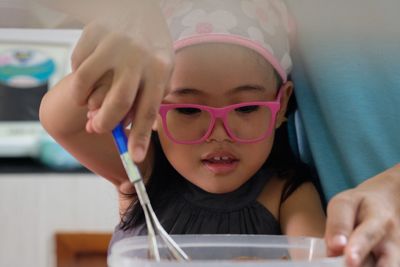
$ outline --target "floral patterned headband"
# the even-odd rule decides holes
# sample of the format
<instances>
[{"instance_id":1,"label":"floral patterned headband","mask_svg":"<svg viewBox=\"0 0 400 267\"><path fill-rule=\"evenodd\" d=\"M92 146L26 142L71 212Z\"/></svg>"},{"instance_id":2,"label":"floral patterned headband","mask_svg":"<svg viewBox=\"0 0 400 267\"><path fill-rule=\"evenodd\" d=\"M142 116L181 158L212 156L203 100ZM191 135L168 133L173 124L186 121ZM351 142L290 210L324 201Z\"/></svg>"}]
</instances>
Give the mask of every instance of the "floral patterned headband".
<instances>
[{"instance_id":1,"label":"floral patterned headband","mask_svg":"<svg viewBox=\"0 0 400 267\"><path fill-rule=\"evenodd\" d=\"M162 0L161 5L169 27L174 43L175 51L188 46L204 43L228 43L237 44L251 49L257 52L261 55L273 66L284 82L287 82L287 76L292 67L292 62L290 57L289 36L290 29L289 18L286 6L281 0Z\"/></svg>"}]
</instances>

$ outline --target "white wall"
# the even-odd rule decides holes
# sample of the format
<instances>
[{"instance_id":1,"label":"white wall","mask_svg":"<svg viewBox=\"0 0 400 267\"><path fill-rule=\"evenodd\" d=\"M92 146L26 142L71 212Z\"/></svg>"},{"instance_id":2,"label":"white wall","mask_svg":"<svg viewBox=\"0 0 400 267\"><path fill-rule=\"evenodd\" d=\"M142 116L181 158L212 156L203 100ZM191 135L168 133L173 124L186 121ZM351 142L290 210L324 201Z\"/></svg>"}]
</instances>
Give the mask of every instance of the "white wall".
<instances>
[{"instance_id":1,"label":"white wall","mask_svg":"<svg viewBox=\"0 0 400 267\"><path fill-rule=\"evenodd\" d=\"M8 175L0 175L0 267L55 267L55 252L54 233L58 231L67 231L112 232L114 227L118 222L118 211L117 194L113 185L107 181L91 174L48 174Z\"/></svg>"}]
</instances>

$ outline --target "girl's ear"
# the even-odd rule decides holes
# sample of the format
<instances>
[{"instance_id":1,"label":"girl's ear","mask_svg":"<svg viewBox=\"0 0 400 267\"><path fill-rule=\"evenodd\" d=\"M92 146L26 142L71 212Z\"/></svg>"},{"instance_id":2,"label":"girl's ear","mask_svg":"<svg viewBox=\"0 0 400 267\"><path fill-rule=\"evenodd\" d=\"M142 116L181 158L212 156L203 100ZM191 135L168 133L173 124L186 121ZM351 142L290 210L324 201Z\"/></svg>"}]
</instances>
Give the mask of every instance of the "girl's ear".
<instances>
[{"instance_id":1,"label":"girl's ear","mask_svg":"<svg viewBox=\"0 0 400 267\"><path fill-rule=\"evenodd\" d=\"M284 122L288 119L285 116L285 115L290 97L292 95L293 91L293 83L290 81L288 81L279 89L282 90L281 100L280 101L281 107L279 111L278 112L275 125L276 128L279 128L283 122Z\"/></svg>"}]
</instances>

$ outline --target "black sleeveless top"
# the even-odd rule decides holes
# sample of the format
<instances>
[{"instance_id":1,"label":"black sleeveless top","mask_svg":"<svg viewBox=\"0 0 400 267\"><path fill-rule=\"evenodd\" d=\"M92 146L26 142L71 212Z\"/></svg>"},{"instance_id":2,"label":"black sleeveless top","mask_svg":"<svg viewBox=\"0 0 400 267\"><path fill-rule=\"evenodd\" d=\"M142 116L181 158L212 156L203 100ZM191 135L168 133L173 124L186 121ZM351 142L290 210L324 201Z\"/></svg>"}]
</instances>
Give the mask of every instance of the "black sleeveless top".
<instances>
[{"instance_id":1,"label":"black sleeveless top","mask_svg":"<svg viewBox=\"0 0 400 267\"><path fill-rule=\"evenodd\" d=\"M269 234L274 235L281 234L280 224L274 217L271 212L260 203L257 200L266 183L270 178L272 174L262 169L244 184L236 190L228 193L218 194L209 193L191 183L182 177L179 178L180 182L172 188L163 190L163 195L157 198L156 202L151 201L155 212L166 231L171 234ZM121 239L133 236L147 234L145 222L142 222L135 227L124 231L117 225L111 241L110 246L115 242Z\"/></svg>"}]
</instances>

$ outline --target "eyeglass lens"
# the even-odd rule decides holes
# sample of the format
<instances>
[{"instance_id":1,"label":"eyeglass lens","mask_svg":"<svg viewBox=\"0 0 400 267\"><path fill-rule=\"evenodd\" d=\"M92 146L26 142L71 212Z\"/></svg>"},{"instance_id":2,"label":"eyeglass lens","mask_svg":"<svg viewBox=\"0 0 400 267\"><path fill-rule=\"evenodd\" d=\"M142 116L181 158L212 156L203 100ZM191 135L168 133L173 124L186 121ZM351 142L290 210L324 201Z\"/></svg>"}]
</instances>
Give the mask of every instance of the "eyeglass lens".
<instances>
[{"instance_id":1,"label":"eyeglass lens","mask_svg":"<svg viewBox=\"0 0 400 267\"><path fill-rule=\"evenodd\" d=\"M259 105L247 105L230 110L227 114L225 124L233 138L245 140L253 140L264 136L269 129L272 117L272 112L267 106ZM202 139L207 134L212 122L212 115L209 111L198 108L190 107L180 107L178 108L174 108L168 111L166 117L166 123L168 130L173 138L176 140L184 142L192 142Z\"/></svg>"}]
</instances>

